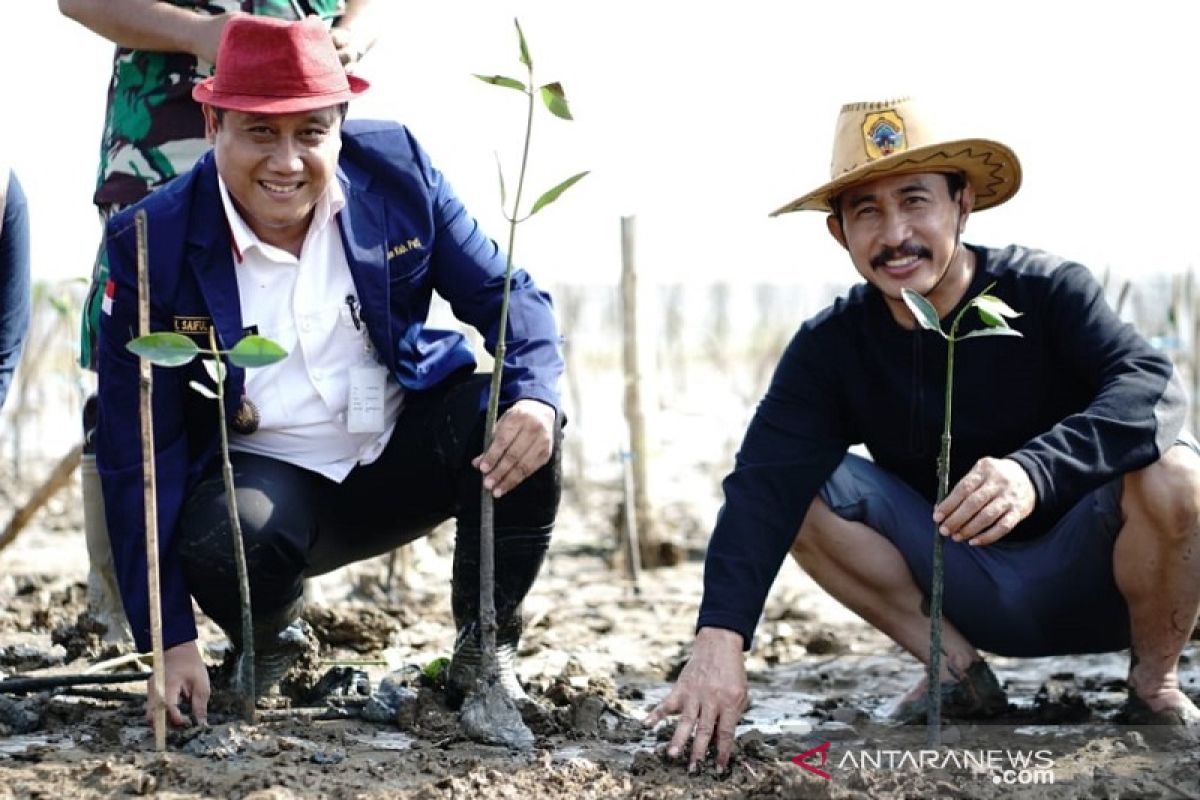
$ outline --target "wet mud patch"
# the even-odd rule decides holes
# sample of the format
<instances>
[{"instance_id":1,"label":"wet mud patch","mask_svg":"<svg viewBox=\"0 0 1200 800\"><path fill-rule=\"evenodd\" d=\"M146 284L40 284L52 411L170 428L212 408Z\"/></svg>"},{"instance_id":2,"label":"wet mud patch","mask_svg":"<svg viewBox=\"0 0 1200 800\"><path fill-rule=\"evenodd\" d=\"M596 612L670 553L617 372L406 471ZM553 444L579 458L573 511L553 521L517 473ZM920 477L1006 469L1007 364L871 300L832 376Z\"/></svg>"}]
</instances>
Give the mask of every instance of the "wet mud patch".
<instances>
[{"instance_id":1,"label":"wet mud patch","mask_svg":"<svg viewBox=\"0 0 1200 800\"><path fill-rule=\"evenodd\" d=\"M696 560L644 574L637 596L606 568L607 550L586 535L591 523L567 520L528 602L518 671L532 702L523 713L536 738L532 752L517 753L468 741L427 666L448 654L455 636L448 603L449 549L441 545L417 552L402 590L384 591L387 563L358 564L346 592L310 606L305 615L320 644L308 694L272 698L251 726L230 712L209 714L213 726L173 732L166 754L155 753L142 710L143 683L0 695L0 746L0 797L93 798L123 796L266 798L705 798L784 797L881 798L1200 797L1195 748L1122 727L1114 721L1124 699L1125 654L1078 658L990 661L1012 704L1001 726L951 721L941 753L1051 754L1054 783L995 783L996 774L965 763L908 763L924 749L923 728L897 729L882 723L890 702L922 677L919 665L834 604L794 569L781 574L746 662L752 703L737 729L737 751L728 774L717 774L710 756L690 775L685 762L664 756L671 729L644 730L642 721L687 659L702 582L702 566ZM0 576L0 670L4 675L80 673L113 656L86 617L81 576L46 574ZM220 662L223 636L201 619L206 661ZM1197 696L1196 645L1190 646L1181 675L1186 692ZM370 701L387 679L397 692L392 702L369 717ZM77 529L68 536L60 546L82 546Z\"/></svg>"}]
</instances>

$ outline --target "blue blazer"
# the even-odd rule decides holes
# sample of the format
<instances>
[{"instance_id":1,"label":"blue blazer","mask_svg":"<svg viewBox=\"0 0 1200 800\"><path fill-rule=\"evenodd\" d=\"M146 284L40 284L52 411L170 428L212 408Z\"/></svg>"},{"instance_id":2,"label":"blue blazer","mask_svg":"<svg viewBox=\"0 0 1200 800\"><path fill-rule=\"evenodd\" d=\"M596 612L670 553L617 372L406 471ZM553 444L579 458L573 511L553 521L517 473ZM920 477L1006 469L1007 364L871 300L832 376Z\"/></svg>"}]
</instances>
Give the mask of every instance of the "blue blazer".
<instances>
[{"instance_id":1,"label":"blue blazer","mask_svg":"<svg viewBox=\"0 0 1200 800\"><path fill-rule=\"evenodd\" d=\"M433 291L448 301L457 317L481 331L488 352L495 352L506 261L504 253L484 234L406 128L391 122L349 121L344 124L337 176L347 199L338 219L342 242L361 305L361 315L380 358L393 377L410 395L427 390L476 361L462 334L425 327ZM210 152L191 170L109 221L106 232L110 279L99 331L99 417L95 443L109 532L124 606L138 648L150 649L138 361L125 346L138 333L135 210L147 213L151 330L189 333L206 346L208 325L214 326L220 348L230 349L244 333L229 230L219 193L215 163ZM153 408L164 645L168 647L197 638L190 595L175 549L175 530L186 494L220 450L213 404L188 387L191 380L208 382L199 359L184 367L153 370ZM560 409L557 386L563 367L560 340L550 300L522 270L513 271L501 404L532 397ZM232 366L226 376L227 419L232 419L243 391L244 370Z\"/></svg>"}]
</instances>

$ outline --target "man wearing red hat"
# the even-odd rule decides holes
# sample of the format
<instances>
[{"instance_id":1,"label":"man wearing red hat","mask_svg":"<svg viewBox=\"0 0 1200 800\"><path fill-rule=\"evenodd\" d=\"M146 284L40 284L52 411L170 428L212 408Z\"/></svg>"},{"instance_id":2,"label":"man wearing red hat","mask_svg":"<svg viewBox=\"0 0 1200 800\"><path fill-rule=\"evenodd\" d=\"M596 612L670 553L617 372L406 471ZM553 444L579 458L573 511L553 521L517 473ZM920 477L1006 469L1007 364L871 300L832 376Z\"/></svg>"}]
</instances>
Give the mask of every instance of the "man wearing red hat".
<instances>
[{"instance_id":1,"label":"man wearing red hat","mask_svg":"<svg viewBox=\"0 0 1200 800\"><path fill-rule=\"evenodd\" d=\"M672 692L647 721L681 715L668 752L678 756L694 734L689 760L693 766L715 741L717 766L727 766L736 726L748 698L743 660L772 582L788 552L829 593L924 663L930 658L928 606L934 528L945 538L945 620L940 681L946 715L990 718L1007 710L1007 698L978 649L1014 657L1131 650L1128 700L1122 719L1187 731L1200 729L1200 713L1180 688L1176 665L1200 610L1200 458L1195 440L1182 431L1186 403L1171 363L1110 310L1097 283L1084 266L1025 247L987 248L962 242L968 214L1003 203L1019 189L1021 173L1015 153L998 141L936 138L912 100L847 104L837 120L831 180L774 213L817 209L865 281L802 326L788 347L746 433L707 552L704 593L693 654ZM959 351L955 372L950 493L935 507L938 447L943 428L947 343L919 326L900 294L906 287L924 296L942 320L949 320L985 289L1021 314L1011 324L1022 336L981 338ZM898 705L895 716L906 721L924 720L928 687L921 684ZM984 324L972 313L959 335ZM846 452L863 443L872 460Z\"/></svg>"},{"instance_id":2,"label":"man wearing red hat","mask_svg":"<svg viewBox=\"0 0 1200 800\"><path fill-rule=\"evenodd\" d=\"M522 270L514 273L499 422L493 447L480 454L488 376L474 374L475 361L462 335L425 327L433 290L448 300L457 317L479 329L490 351L496 343L506 260L492 240L486 238L409 132L395 123L344 121L346 103L367 89L366 82L346 72L322 23L238 17L224 27L215 76L194 88L213 148L194 168L135 206L148 214L152 329L192 334L203 344L212 329L224 350L252 331L281 343L290 354L279 363L257 370L228 369L224 394L242 400L227 419L255 620L256 692L265 691L304 646L307 633L299 621L304 579L411 541L452 516L458 525L451 600L459 633L450 670L451 688L461 695L473 689L478 661L478 543L481 482L496 498L496 597L502 677L511 694L521 693L512 667L521 624L519 606L541 566L557 510L560 488L559 338L549 299ZM198 360L185 368L155 371L154 410L168 710L173 723L184 722L175 704L186 696L199 720L205 717L210 685L195 640L191 599L239 643L239 612L213 402L188 386L213 382ZM122 596L139 649L149 647L136 358L124 348L136 326L136 240L131 209L111 219L106 236L111 272L99 336L99 421L95 447Z\"/></svg>"},{"instance_id":3,"label":"man wearing red hat","mask_svg":"<svg viewBox=\"0 0 1200 800\"><path fill-rule=\"evenodd\" d=\"M102 222L192 167L209 148L200 106L191 98L192 87L211 74L222 29L229 20L244 14L295 20L308 16L319 16L329 27L342 63L351 71L376 39L378 5L371 0L83 0L57 0L61 13L115 44L93 198ZM94 457L95 397L91 397L84 407L84 453L81 466L85 536L90 559L88 609L109 627L109 637L118 638L124 625L105 527L102 495ZM92 267L92 279L81 320L80 363L86 369L95 370L94 352L108 269L103 245Z\"/></svg>"}]
</instances>

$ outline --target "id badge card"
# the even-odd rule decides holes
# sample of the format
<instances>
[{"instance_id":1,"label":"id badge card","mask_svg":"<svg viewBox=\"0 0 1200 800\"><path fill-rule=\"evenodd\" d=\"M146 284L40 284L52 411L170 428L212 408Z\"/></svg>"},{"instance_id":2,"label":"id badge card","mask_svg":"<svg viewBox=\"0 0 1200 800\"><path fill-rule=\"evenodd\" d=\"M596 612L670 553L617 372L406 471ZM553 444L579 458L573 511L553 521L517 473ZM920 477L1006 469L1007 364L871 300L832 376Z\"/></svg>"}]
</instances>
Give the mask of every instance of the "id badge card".
<instances>
[{"instance_id":1,"label":"id badge card","mask_svg":"<svg viewBox=\"0 0 1200 800\"><path fill-rule=\"evenodd\" d=\"M381 364L365 364L349 368L349 398L347 414L347 429L349 433L380 433L384 431L385 413L385 386L387 378L387 370Z\"/></svg>"}]
</instances>

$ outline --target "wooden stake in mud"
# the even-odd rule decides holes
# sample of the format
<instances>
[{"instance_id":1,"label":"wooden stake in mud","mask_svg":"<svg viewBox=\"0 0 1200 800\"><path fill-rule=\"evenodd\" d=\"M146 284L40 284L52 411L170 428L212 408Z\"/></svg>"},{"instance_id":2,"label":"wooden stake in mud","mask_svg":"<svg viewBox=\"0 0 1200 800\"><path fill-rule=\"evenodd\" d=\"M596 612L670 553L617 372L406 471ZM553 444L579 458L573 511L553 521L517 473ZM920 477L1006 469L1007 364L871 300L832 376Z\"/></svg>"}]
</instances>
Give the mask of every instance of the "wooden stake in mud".
<instances>
[{"instance_id":1,"label":"wooden stake in mud","mask_svg":"<svg viewBox=\"0 0 1200 800\"><path fill-rule=\"evenodd\" d=\"M627 570L634 595L641 595L640 575L641 571L641 560L637 518L634 498L635 492L632 461L634 455L626 450L620 453L622 464L624 500L624 546Z\"/></svg>"},{"instance_id":2,"label":"wooden stake in mud","mask_svg":"<svg viewBox=\"0 0 1200 800\"><path fill-rule=\"evenodd\" d=\"M163 752L166 747L166 722L164 663L161 611L156 489L155 455L152 412L152 362L142 356L139 360L140 417L143 458L143 478L146 549L148 572L149 606L153 661L151 709L156 751ZM147 226L145 210L139 210L135 216L137 255L139 336L149 335L149 304Z\"/></svg>"},{"instance_id":3,"label":"wooden stake in mud","mask_svg":"<svg viewBox=\"0 0 1200 800\"><path fill-rule=\"evenodd\" d=\"M629 434L630 467L632 472L632 497L626 499L633 504L640 557L643 541L648 549L657 552L648 486L645 405L642 390L642 364L638 328L638 273L635 256L636 218L632 216L621 217L621 294L624 383L624 412ZM649 566L660 566L652 560ZM633 531L635 527L629 526L627 531Z\"/></svg>"}]
</instances>

